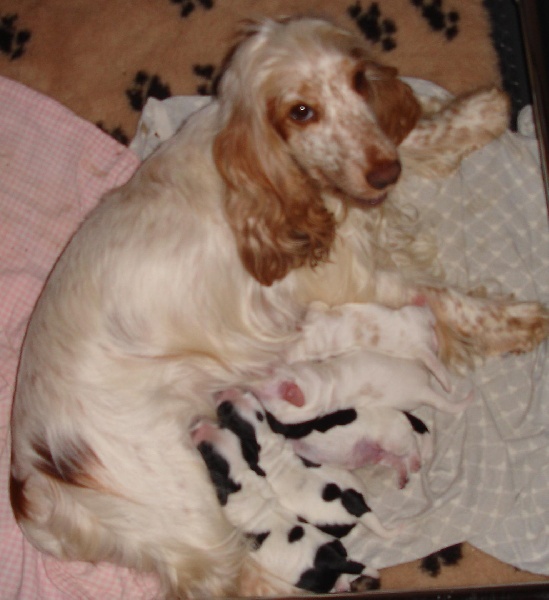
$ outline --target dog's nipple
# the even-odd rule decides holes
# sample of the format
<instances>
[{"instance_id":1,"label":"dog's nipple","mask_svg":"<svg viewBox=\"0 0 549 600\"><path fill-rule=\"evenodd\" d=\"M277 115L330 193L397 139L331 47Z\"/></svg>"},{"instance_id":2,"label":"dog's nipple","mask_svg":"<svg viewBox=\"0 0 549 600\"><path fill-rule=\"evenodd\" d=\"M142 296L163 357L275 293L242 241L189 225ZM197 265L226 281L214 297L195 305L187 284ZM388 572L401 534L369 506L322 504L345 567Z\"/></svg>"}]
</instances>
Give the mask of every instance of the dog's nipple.
<instances>
[{"instance_id":1,"label":"dog's nipple","mask_svg":"<svg viewBox=\"0 0 549 600\"><path fill-rule=\"evenodd\" d=\"M295 382L289 381L283 381L279 387L279 393L281 398L286 401L295 406L300 407L304 405L305 401L304 395L301 389Z\"/></svg>"}]
</instances>

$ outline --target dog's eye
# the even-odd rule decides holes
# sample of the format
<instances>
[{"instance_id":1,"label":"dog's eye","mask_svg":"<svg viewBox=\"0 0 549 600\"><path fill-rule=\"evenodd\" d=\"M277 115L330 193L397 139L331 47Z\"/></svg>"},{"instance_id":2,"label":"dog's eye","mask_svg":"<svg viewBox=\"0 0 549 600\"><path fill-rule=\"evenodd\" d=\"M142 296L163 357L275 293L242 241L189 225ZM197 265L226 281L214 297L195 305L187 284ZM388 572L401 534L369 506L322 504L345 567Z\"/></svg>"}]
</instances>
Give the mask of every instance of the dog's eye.
<instances>
[{"instance_id":1,"label":"dog's eye","mask_svg":"<svg viewBox=\"0 0 549 600\"><path fill-rule=\"evenodd\" d=\"M292 120L299 122L305 122L310 121L316 118L316 114L314 110L309 106L305 104L301 103L291 108L289 115Z\"/></svg>"}]
</instances>

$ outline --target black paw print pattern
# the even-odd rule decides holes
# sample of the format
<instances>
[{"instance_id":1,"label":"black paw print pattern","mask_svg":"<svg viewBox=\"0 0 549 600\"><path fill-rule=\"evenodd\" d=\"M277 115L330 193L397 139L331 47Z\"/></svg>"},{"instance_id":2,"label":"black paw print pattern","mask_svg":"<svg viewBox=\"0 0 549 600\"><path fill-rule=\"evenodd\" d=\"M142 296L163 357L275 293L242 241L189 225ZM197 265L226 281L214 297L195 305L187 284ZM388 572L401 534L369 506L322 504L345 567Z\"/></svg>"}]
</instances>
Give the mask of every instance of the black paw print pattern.
<instances>
[{"instance_id":1,"label":"black paw print pattern","mask_svg":"<svg viewBox=\"0 0 549 600\"><path fill-rule=\"evenodd\" d=\"M31 37L31 32L26 29L17 29L18 14L8 14L0 17L0 51L4 54L8 56L11 61L21 57L25 51L25 47Z\"/></svg>"},{"instance_id":2,"label":"black paw print pattern","mask_svg":"<svg viewBox=\"0 0 549 600\"><path fill-rule=\"evenodd\" d=\"M421 570L427 573L432 577L436 577L440 574L442 566L448 566L457 565L462 559L462 544L456 544L429 555L422 559L420 566Z\"/></svg>"},{"instance_id":3,"label":"black paw print pattern","mask_svg":"<svg viewBox=\"0 0 549 600\"><path fill-rule=\"evenodd\" d=\"M348 8L348 13L351 18L355 20L362 34L371 42L376 44L379 43L384 51L390 51L396 48L397 44L394 36L397 30L396 24L392 19L382 18L381 12L378 2L371 3L368 9L363 9L359 0L356 4Z\"/></svg>"},{"instance_id":4,"label":"black paw print pattern","mask_svg":"<svg viewBox=\"0 0 549 600\"><path fill-rule=\"evenodd\" d=\"M213 8L214 4L213 0L169 0L174 4L180 5L180 14L182 18L187 18L197 7L201 7L204 9L209 10Z\"/></svg>"},{"instance_id":5,"label":"black paw print pattern","mask_svg":"<svg viewBox=\"0 0 549 600\"><path fill-rule=\"evenodd\" d=\"M96 123L97 127L112 137L120 143L127 146L129 144L130 140L128 136L121 127L116 127L112 129L107 129L102 121Z\"/></svg>"},{"instance_id":6,"label":"black paw print pattern","mask_svg":"<svg viewBox=\"0 0 549 600\"><path fill-rule=\"evenodd\" d=\"M158 75L150 75L144 71L138 71L134 79L132 86L126 91L126 95L129 101L131 108L136 111L141 111L145 104L147 98L152 97L162 100L171 96L171 91L169 85L162 83Z\"/></svg>"},{"instance_id":7,"label":"black paw print pattern","mask_svg":"<svg viewBox=\"0 0 549 600\"><path fill-rule=\"evenodd\" d=\"M197 86L196 90L198 95L211 95L216 93L217 85L219 80L220 74L214 65L209 64L203 65L196 64L192 67L194 75L195 75L204 81Z\"/></svg>"},{"instance_id":8,"label":"black paw print pattern","mask_svg":"<svg viewBox=\"0 0 549 600\"><path fill-rule=\"evenodd\" d=\"M458 25L460 18L459 12L452 10L445 12L443 9L443 0L410 0L412 4L421 10L422 17L427 21L429 25L433 30L444 34L448 41L452 40L458 35L459 31Z\"/></svg>"}]
</instances>

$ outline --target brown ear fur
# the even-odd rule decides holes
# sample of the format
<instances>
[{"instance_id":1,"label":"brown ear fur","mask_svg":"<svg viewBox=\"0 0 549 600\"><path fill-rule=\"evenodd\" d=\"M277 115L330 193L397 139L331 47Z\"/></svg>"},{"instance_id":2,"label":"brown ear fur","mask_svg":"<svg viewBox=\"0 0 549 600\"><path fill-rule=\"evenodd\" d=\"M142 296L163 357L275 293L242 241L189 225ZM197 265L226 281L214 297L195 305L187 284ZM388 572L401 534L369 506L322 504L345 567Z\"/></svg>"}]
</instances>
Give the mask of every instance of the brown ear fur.
<instances>
[{"instance_id":1,"label":"brown ear fur","mask_svg":"<svg viewBox=\"0 0 549 600\"><path fill-rule=\"evenodd\" d=\"M421 108L410 87L398 78L396 69L371 62L366 62L365 72L368 83L368 100L376 115L379 124L384 133L397 145L401 143L416 124L421 115Z\"/></svg>"},{"instance_id":2,"label":"brown ear fur","mask_svg":"<svg viewBox=\"0 0 549 600\"><path fill-rule=\"evenodd\" d=\"M306 265L313 266L327 259L335 236L335 218L325 207L316 188L304 175L286 151L283 142L264 115L251 115L235 110L224 128L218 135L214 143L213 154L217 168L227 186L226 209L228 220L234 232L240 257L246 269L263 285L269 285L282 278L292 269Z\"/></svg>"}]
</instances>

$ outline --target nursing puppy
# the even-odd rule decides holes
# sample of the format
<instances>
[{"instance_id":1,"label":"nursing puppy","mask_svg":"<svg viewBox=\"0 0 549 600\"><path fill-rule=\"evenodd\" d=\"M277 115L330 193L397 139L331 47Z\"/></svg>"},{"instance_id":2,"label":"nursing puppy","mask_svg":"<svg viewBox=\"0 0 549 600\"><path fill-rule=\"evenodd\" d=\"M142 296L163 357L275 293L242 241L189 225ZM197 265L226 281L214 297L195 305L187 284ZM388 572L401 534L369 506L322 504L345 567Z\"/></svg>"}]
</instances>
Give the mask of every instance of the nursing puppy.
<instances>
[{"instance_id":1,"label":"nursing puppy","mask_svg":"<svg viewBox=\"0 0 549 600\"><path fill-rule=\"evenodd\" d=\"M296 453L311 461L352 469L369 464L381 464L397 469L399 487L404 487L410 476L432 452L432 441L426 425L408 412L424 404L449 412L461 412L473 398L457 402L447 399L432 378L432 374L447 391L451 387L448 372L435 355L438 348L433 314L427 307L409 306L396 310L377 305L347 304L329 309L317 302L308 313L304 322L302 340L289 359L309 355L318 359L277 365L270 380L261 382L255 389L265 407L273 430L290 439ZM317 327L321 318L324 327Z\"/></svg>"},{"instance_id":2,"label":"nursing puppy","mask_svg":"<svg viewBox=\"0 0 549 600\"><path fill-rule=\"evenodd\" d=\"M472 394L457 403L446 398L435 389L427 369L417 361L393 357L363 350L318 362L304 362L280 366L273 379L254 389L270 416L271 428L291 440L294 450L299 456L315 462L352 469L371 464L387 465L396 468L401 488L407 483L409 473L418 471L422 458L414 433L424 433L424 455L430 454L431 443L423 424L408 413L423 405L429 405L438 410L453 413L462 412L472 400Z\"/></svg>"},{"instance_id":3,"label":"nursing puppy","mask_svg":"<svg viewBox=\"0 0 549 600\"><path fill-rule=\"evenodd\" d=\"M300 589L318 593L350 591L350 582L364 573L364 564L348 559L346 549L342 542L299 518L296 514L280 503L263 475L257 468L251 469L241 450L241 440L232 432L207 419L199 419L191 429L192 440L204 459L219 501L228 520L245 535L249 542L253 559L273 575Z\"/></svg>"},{"instance_id":4,"label":"nursing puppy","mask_svg":"<svg viewBox=\"0 0 549 600\"><path fill-rule=\"evenodd\" d=\"M438 356L439 346L436 330L437 324L433 313L426 305L408 305L396 310L376 303L346 303L342 305L330 307L321 302L314 302L310 306L300 327L302 334L298 343L291 348L286 356L286 362L291 363L315 360L323 360L356 350L369 349L384 355L415 360L419 361L430 371L446 390L450 390L450 381L448 371Z\"/></svg>"},{"instance_id":5,"label":"nursing puppy","mask_svg":"<svg viewBox=\"0 0 549 600\"><path fill-rule=\"evenodd\" d=\"M343 538L355 528L366 528L383 537L393 537L399 530L389 530L382 526L367 504L364 495L363 484L350 472L323 465L304 463L293 451L290 445L282 436L276 435L270 430L265 411L255 396L250 392L234 388L219 392L216 396L218 418L221 426L230 430L240 439L243 454L251 470L264 477L282 505L318 528L339 538Z\"/></svg>"},{"instance_id":6,"label":"nursing puppy","mask_svg":"<svg viewBox=\"0 0 549 600\"><path fill-rule=\"evenodd\" d=\"M353 409L337 411L316 419L294 424L284 424L268 413L269 424L274 431L288 438L295 453L306 460L351 470L367 465L380 465L394 469L397 474L398 486L402 489L407 485L411 474L419 471L422 465L432 457L433 447L430 431L423 421L414 415L388 407L372 407L357 411Z\"/></svg>"}]
</instances>

